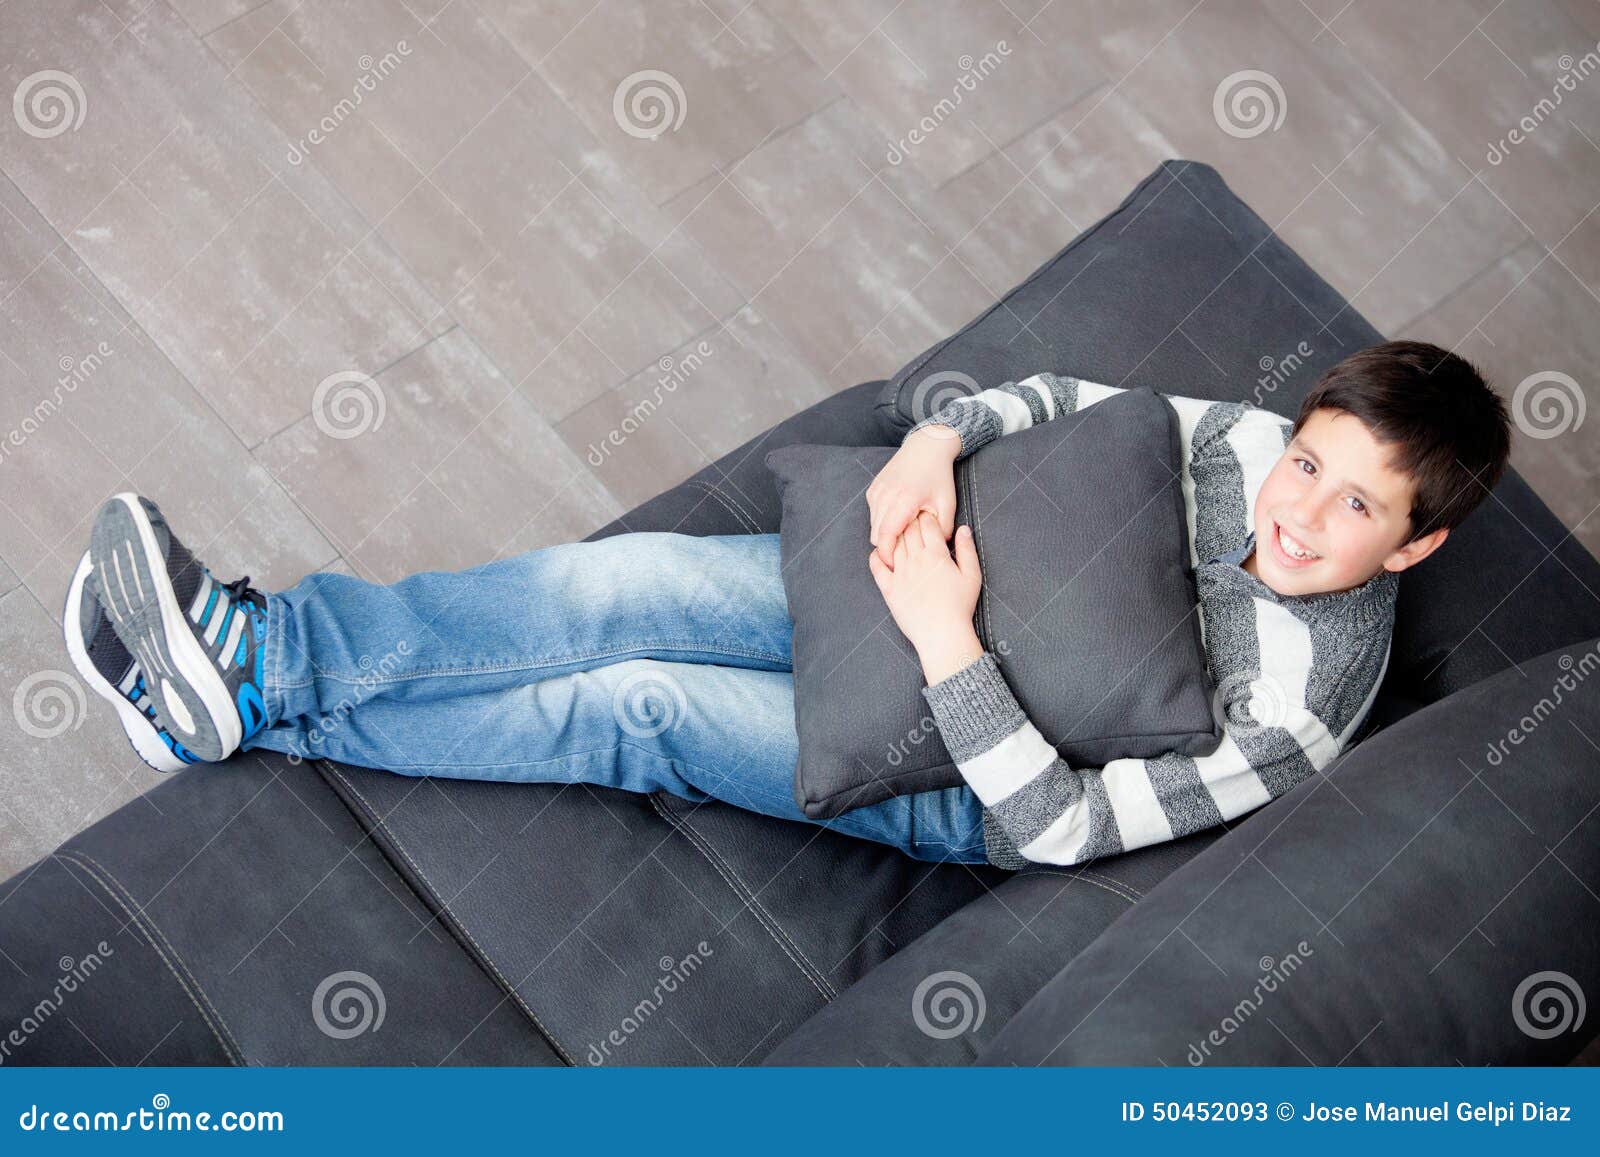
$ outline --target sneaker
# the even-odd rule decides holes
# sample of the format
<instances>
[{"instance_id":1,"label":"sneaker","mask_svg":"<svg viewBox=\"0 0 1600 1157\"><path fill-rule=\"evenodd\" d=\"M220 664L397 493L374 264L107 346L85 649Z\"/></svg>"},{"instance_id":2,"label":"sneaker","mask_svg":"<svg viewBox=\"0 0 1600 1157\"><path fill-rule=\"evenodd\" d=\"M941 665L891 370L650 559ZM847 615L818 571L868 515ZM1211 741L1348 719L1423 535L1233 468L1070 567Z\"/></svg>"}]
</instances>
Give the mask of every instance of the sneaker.
<instances>
[{"instance_id":1,"label":"sneaker","mask_svg":"<svg viewBox=\"0 0 1600 1157\"><path fill-rule=\"evenodd\" d=\"M156 720L202 762L220 762L264 726L263 669L267 617L265 596L248 586L248 577L220 584L172 533L156 504L130 492L110 498L98 514L91 535L90 553L100 599L118 637L143 669Z\"/></svg>"},{"instance_id":2,"label":"sneaker","mask_svg":"<svg viewBox=\"0 0 1600 1157\"><path fill-rule=\"evenodd\" d=\"M197 761L195 756L157 722L140 666L118 638L95 593L90 555L85 552L71 581L63 613L62 625L67 651L80 677L100 696L113 705L132 748L147 765L160 772L173 772Z\"/></svg>"}]
</instances>

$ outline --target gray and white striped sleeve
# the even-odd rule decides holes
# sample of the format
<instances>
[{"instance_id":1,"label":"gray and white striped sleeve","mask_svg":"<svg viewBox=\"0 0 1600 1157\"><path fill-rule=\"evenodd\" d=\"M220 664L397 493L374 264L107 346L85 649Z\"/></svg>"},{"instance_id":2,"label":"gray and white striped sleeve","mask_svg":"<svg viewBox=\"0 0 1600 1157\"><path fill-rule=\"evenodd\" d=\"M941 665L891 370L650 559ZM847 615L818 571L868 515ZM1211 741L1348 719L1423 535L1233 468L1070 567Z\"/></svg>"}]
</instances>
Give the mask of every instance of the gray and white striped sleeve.
<instances>
[{"instance_id":1,"label":"gray and white striped sleeve","mask_svg":"<svg viewBox=\"0 0 1600 1157\"><path fill-rule=\"evenodd\" d=\"M943 739L964 778L1025 859L1058 864L1074 864L1123 850L1123 840L1101 771L1073 769L1032 725L1007 685L992 653L987 652L968 666L924 690Z\"/></svg>"},{"instance_id":2,"label":"gray and white striped sleeve","mask_svg":"<svg viewBox=\"0 0 1600 1157\"><path fill-rule=\"evenodd\" d=\"M1321 695L1353 707L1326 720L1299 696L1283 693L1295 683L1284 667L1296 659L1268 660L1266 671L1224 681L1223 738L1214 750L1198 757L1172 753L1151 759L1119 758L1100 768L1073 768L1028 720L990 652L924 692L945 742L970 787L1025 860L1066 866L1177 838L1235 819L1266 803L1330 762L1348 741L1375 694L1387 655L1387 643L1380 649L1369 647L1370 660L1352 665L1360 676L1327 682L1327 672L1299 671L1299 686L1322 681ZM1262 705L1252 703L1265 682L1274 686Z\"/></svg>"},{"instance_id":3,"label":"gray and white striped sleeve","mask_svg":"<svg viewBox=\"0 0 1600 1157\"><path fill-rule=\"evenodd\" d=\"M993 440L1086 407L1124 390L1053 373L1038 373L1019 382L1008 382L972 395L955 398L945 403L931 416L917 423L907 435L929 426L948 426L956 431L961 441L961 458Z\"/></svg>"}]
</instances>

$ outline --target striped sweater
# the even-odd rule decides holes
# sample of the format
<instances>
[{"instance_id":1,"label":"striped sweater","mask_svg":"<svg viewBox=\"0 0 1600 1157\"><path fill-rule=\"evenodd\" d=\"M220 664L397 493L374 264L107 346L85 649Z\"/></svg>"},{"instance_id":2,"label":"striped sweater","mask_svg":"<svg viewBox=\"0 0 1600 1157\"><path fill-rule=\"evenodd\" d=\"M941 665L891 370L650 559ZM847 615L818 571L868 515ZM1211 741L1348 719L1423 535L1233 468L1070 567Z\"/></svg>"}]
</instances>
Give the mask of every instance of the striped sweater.
<instances>
[{"instance_id":1,"label":"striped sweater","mask_svg":"<svg viewBox=\"0 0 1600 1157\"><path fill-rule=\"evenodd\" d=\"M946 745L982 805L986 851L991 864L1012 869L1034 862L1068 865L1174 839L1237 818L1282 794L1329 763L1346 746L1367 715L1387 667L1399 576L1387 569L1349 591L1283 596L1241 567L1254 547L1253 518L1258 488L1288 442L1292 422L1255 406L1166 395L1178 416L1191 560L1196 576L1200 622L1222 735L1211 754L1115 759L1100 768L1070 767L1028 719L1007 685L992 652L924 691ZM917 426L946 425L957 430L963 457L995 438L1094 404L1122 390L1069 377L1043 373L952 401Z\"/></svg>"}]
</instances>

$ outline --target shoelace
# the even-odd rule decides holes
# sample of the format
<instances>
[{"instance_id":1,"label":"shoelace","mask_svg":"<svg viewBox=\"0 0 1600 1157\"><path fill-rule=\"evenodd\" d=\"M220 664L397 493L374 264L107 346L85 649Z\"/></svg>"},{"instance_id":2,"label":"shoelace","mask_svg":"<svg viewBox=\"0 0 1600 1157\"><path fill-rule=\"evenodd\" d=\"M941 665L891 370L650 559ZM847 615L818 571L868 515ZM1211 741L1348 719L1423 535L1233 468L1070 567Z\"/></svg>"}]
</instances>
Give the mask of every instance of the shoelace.
<instances>
[{"instance_id":1,"label":"shoelace","mask_svg":"<svg viewBox=\"0 0 1600 1157\"><path fill-rule=\"evenodd\" d=\"M223 590L227 591L235 602L247 604L263 610L266 606L265 596L258 590L249 585L251 579L246 575L227 584L219 584Z\"/></svg>"}]
</instances>

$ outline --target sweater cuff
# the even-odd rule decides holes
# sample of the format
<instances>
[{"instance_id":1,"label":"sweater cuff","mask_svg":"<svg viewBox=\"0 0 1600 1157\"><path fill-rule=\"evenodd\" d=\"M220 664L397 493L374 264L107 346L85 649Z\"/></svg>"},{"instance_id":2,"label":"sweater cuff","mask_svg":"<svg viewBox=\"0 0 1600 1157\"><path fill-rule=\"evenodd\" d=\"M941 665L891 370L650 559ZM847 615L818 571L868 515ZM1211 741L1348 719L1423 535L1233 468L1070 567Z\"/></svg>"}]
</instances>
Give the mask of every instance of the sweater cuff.
<instances>
[{"instance_id":1,"label":"sweater cuff","mask_svg":"<svg viewBox=\"0 0 1600 1157\"><path fill-rule=\"evenodd\" d=\"M1027 723L1026 715L1010 690L992 652L986 651L979 658L936 684L924 688L922 693L931 707L943 741L958 764L966 762L989 750Z\"/></svg>"},{"instance_id":2,"label":"sweater cuff","mask_svg":"<svg viewBox=\"0 0 1600 1157\"><path fill-rule=\"evenodd\" d=\"M964 458L1004 433L999 414L987 404L968 398L958 398L948 402L931 416L915 424L907 434L908 438L922 428L929 426L945 426L954 429L960 440L960 450L956 459Z\"/></svg>"},{"instance_id":3,"label":"sweater cuff","mask_svg":"<svg viewBox=\"0 0 1600 1157\"><path fill-rule=\"evenodd\" d=\"M983 830L986 856L991 866L1015 872L1026 867L1032 862L1020 853L992 809L985 807L982 813Z\"/></svg>"}]
</instances>

